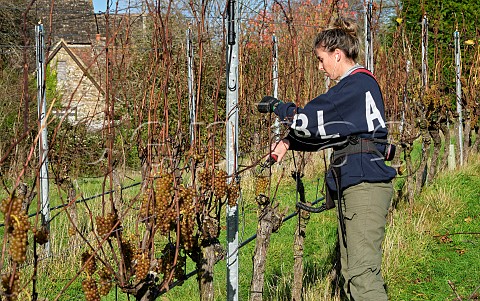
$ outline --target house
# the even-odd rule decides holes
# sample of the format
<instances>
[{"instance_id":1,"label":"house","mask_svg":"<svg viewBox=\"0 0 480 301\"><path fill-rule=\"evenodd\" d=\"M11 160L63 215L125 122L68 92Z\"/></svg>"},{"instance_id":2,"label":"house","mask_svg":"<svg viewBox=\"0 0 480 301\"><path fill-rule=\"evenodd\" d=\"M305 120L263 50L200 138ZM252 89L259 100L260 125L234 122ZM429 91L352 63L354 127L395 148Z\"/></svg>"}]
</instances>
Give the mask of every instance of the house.
<instances>
[{"instance_id":1,"label":"house","mask_svg":"<svg viewBox=\"0 0 480 301\"><path fill-rule=\"evenodd\" d=\"M45 38L47 49L46 56L48 67L57 74L57 90L60 96L60 109L55 110L55 114L59 116L67 115L67 120L74 124L81 122L86 124L90 130L97 130L102 128L104 124L106 77L106 32L107 16L113 25L125 19L132 20L131 15L127 17L117 14L95 14L92 0L55 0L53 10L50 6L52 1L48 0L36 0L34 10L35 16L44 26ZM137 17L135 20L144 20Z\"/></svg>"}]
</instances>

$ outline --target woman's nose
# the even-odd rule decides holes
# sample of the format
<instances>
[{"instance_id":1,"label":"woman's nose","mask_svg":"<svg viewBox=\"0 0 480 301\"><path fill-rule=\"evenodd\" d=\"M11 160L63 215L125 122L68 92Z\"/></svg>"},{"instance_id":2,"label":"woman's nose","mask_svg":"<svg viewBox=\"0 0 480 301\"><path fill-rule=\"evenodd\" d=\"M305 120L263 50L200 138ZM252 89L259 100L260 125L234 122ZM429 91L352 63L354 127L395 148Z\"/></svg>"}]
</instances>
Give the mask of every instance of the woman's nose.
<instances>
[{"instance_id":1,"label":"woman's nose","mask_svg":"<svg viewBox=\"0 0 480 301\"><path fill-rule=\"evenodd\" d=\"M323 70L323 65L320 61L318 64L318 69L319 71L323 71L324 69Z\"/></svg>"}]
</instances>

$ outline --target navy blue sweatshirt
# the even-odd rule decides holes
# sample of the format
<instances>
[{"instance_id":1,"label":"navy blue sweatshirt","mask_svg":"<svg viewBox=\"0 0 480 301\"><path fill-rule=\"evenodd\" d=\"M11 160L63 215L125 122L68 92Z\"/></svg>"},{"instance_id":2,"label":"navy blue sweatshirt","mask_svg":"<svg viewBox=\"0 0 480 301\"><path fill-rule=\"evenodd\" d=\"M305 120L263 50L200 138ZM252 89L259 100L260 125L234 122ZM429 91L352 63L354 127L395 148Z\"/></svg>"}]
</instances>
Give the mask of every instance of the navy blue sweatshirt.
<instances>
[{"instance_id":1,"label":"navy blue sweatshirt","mask_svg":"<svg viewBox=\"0 0 480 301\"><path fill-rule=\"evenodd\" d=\"M316 151L330 146L339 141L344 141L346 137L354 135L366 138L378 138L385 139L388 133L386 123L383 99L379 86L373 77L363 72L357 72L353 74L348 74L326 93L318 96L306 104L304 108L298 107L293 103L279 103L273 112L279 117L281 122L290 126L290 132L286 138L290 141L290 150L305 151ZM373 153L349 154L342 163L340 168L341 176L341 190L362 182L387 182L394 178L396 174L395 169L386 165L384 161L377 155ZM330 189L336 190L335 183L330 171L327 175L327 184Z\"/></svg>"}]
</instances>

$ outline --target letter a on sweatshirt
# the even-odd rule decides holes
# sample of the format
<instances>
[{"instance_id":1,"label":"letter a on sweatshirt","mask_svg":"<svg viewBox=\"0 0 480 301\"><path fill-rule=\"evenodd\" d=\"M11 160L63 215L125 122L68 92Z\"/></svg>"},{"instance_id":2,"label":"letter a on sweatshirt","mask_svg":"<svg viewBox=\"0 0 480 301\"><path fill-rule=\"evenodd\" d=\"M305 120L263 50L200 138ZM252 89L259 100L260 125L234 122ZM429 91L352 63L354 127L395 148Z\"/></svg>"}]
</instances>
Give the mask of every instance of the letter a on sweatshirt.
<instances>
[{"instance_id":1,"label":"letter a on sweatshirt","mask_svg":"<svg viewBox=\"0 0 480 301\"><path fill-rule=\"evenodd\" d=\"M374 130L375 128L373 122L376 118L380 124L384 129L385 127L385 123L381 115L380 111L379 111L371 94L368 90L366 93L365 103L366 105L366 119L368 127L368 131L370 132Z\"/></svg>"}]
</instances>

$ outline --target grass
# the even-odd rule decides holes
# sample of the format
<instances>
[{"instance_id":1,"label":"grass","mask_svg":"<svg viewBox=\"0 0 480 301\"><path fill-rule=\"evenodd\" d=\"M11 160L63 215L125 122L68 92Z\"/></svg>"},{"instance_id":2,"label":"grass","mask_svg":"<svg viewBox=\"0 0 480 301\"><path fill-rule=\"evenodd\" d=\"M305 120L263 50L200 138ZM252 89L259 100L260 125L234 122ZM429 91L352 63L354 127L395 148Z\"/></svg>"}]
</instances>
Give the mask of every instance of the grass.
<instances>
[{"instance_id":1,"label":"grass","mask_svg":"<svg viewBox=\"0 0 480 301\"><path fill-rule=\"evenodd\" d=\"M478 228L480 230L480 159L478 155L460 170L443 172L416 198L413 204L400 203L390 214L384 246L384 277L388 286L389 299L393 301L412 300L452 300L459 295L465 300L474 294L480 284L480 267L477 262L480 255ZM307 229L304 256L305 278L305 300L340 300L331 283L329 274L332 268L332 258L335 254L336 232L336 219L334 209L320 214L312 214ZM52 223L52 257L43 259L39 266L37 288L40 298L53 300L80 269L80 255L85 248L81 245L69 244L68 227L65 214L59 214ZM296 217L282 225L278 232L272 235L267 261L266 273L265 300L289 300L293 275L293 238ZM257 225L256 205L252 197L253 179L245 176L242 180L243 200L240 207L240 242L255 234ZM254 241L240 249L239 300L248 300L251 275ZM161 296L158 300L200 300L195 276ZM282 209L293 210L295 205L295 182L286 174L278 191L277 199ZM317 194L318 176L322 163L308 165L304 180L308 200L314 200ZM226 300L226 271L225 260L215 266L215 300ZM73 281L58 300L84 300L80 282L83 276ZM101 193L101 179L79 182L80 190L86 198ZM114 289L103 300L128 300L126 295ZM19 299L28 301L32 283L24 283L25 289ZM79 213L82 213L85 227L90 227L85 206L79 203ZM138 187L124 191L124 200L131 200L138 191ZM32 272L32 265L28 263L21 268L26 280ZM88 202L91 210L100 210L100 198ZM61 203L60 198L53 198L52 205ZM192 271L194 267L190 261L186 272ZM286 166L286 173L290 172L290 166ZM226 242L223 236L220 241ZM0 231L3 237L3 227Z\"/></svg>"},{"instance_id":2,"label":"grass","mask_svg":"<svg viewBox=\"0 0 480 301\"><path fill-rule=\"evenodd\" d=\"M411 215L407 214L409 204L404 204L396 209L392 216L392 222L389 226L385 244L385 270L386 280L389 285L389 293L391 300L453 300L458 295L466 299L474 294L480 284L480 268L477 261L480 256L479 242L480 216L480 165L478 158L459 171L446 173L439 176L415 201ZM455 288L451 287L449 283L453 284Z\"/></svg>"}]
</instances>

